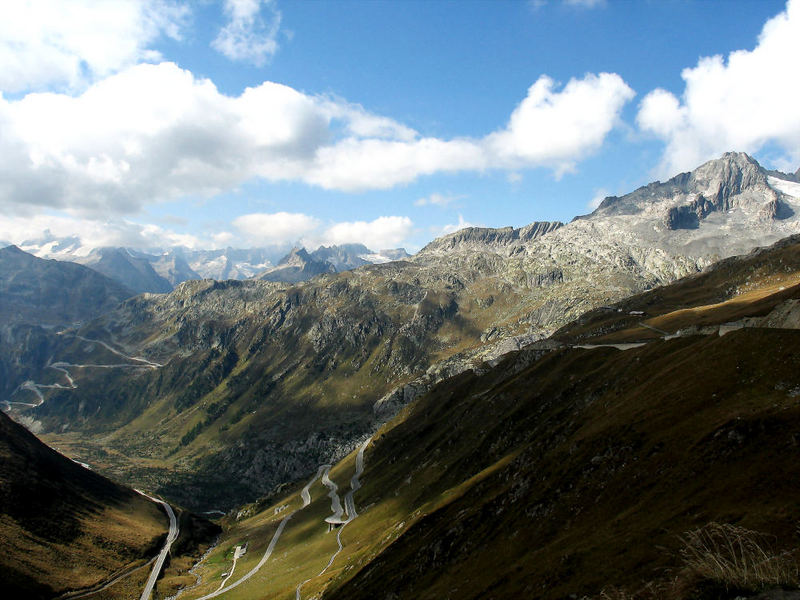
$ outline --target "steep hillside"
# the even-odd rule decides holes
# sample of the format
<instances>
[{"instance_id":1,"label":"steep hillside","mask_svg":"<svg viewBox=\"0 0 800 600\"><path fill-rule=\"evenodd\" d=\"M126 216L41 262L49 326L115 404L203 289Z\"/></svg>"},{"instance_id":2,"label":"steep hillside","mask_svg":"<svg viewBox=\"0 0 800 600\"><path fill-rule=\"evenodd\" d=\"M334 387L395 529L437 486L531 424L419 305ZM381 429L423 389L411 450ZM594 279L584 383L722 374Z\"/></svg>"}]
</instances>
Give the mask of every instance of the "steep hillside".
<instances>
[{"instance_id":1,"label":"steep hillside","mask_svg":"<svg viewBox=\"0 0 800 600\"><path fill-rule=\"evenodd\" d=\"M255 549L272 540L279 522L289 514L265 573L228 592L227 598L424 599L428 598L557 599L575 598L720 599L749 598L767 589L800 587L800 536L796 514L800 499L800 467L796 459L800 418L800 306L797 295L777 297L767 310L762 300L800 274L800 238L795 237L658 290L660 297L675 302L663 309L700 310L709 299L726 298L741 284L737 316L757 319L780 308L784 321L754 322L730 333L656 338L638 347L578 346L591 319L580 324L580 334L559 333L562 342L546 341L436 384L373 435L365 450L357 489L349 482L355 468L352 454L327 472L341 495L355 488L353 509L340 533L341 551L325 520L336 512L330 485L316 478L306 487L312 501L301 506L299 487L241 510L239 520L230 520L218 548L201 566L205 584L189 600L218 587L219 574L231 566L225 550L247 538ZM651 291L613 307L653 307ZM735 560L734 567L718 577L708 566ZM624 313L624 318L648 319L648 315ZM261 556L257 550L240 575Z\"/></svg>"},{"instance_id":2,"label":"steep hillside","mask_svg":"<svg viewBox=\"0 0 800 600\"><path fill-rule=\"evenodd\" d=\"M365 435L407 402L440 379L470 368L473 363L531 343L588 311L698 271L718 259L800 231L800 195L793 182L768 173L746 154L729 154L665 183L655 183L621 198L608 200L593 215L567 223L535 223L519 229L467 229L436 240L410 260L367 266L294 285L264 282L185 282L168 295L137 297L80 330L63 335L44 369L25 376L34 382L25 388L36 407L15 406L62 448L92 457L94 465L128 481L147 484L195 507L223 508L264 493L283 482L304 476L320 462L344 456ZM684 206L701 207L696 227L678 229L669 212ZM75 385L67 385L62 362ZM33 388L42 394L42 402L35 401Z\"/></svg>"},{"instance_id":3,"label":"steep hillside","mask_svg":"<svg viewBox=\"0 0 800 600\"><path fill-rule=\"evenodd\" d=\"M89 268L72 263L40 259L22 251L15 246L0 248L0 321L5 325L24 323L33 325L62 326L91 319L115 307L122 301L134 295L130 289Z\"/></svg>"},{"instance_id":4,"label":"steep hillside","mask_svg":"<svg viewBox=\"0 0 800 600\"><path fill-rule=\"evenodd\" d=\"M167 516L159 505L130 489L120 486L77 464L45 446L24 428L14 423L5 414L0 414L0 537L3 549L0 564L5 596L15 598L51 598L65 591L91 587L131 567L141 566L157 553L167 531Z\"/></svg>"},{"instance_id":5,"label":"steep hillside","mask_svg":"<svg viewBox=\"0 0 800 600\"><path fill-rule=\"evenodd\" d=\"M99 248L84 257L75 257L74 260L91 268L122 284L138 293L165 293L171 291L173 287L169 280L157 273L146 256L138 256L123 248Z\"/></svg>"},{"instance_id":6,"label":"steep hillside","mask_svg":"<svg viewBox=\"0 0 800 600\"><path fill-rule=\"evenodd\" d=\"M553 335L555 339L575 343L613 343L647 341L666 335L714 332L743 326L784 327L796 328L798 324L793 318L800 293L800 236L795 235L780 241L770 247L757 249L749 254L723 260L710 266L701 273L687 277L676 284L662 287L626 299L612 306L604 306L588 312Z\"/></svg>"}]
</instances>

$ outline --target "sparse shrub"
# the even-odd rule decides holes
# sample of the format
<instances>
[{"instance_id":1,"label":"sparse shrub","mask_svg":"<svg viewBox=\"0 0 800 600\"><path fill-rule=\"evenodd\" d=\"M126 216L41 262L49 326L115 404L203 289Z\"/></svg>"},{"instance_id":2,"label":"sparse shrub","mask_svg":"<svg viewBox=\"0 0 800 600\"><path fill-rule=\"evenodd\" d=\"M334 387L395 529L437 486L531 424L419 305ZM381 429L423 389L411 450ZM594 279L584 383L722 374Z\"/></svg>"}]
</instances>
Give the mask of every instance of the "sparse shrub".
<instances>
[{"instance_id":1,"label":"sparse shrub","mask_svg":"<svg viewBox=\"0 0 800 600\"><path fill-rule=\"evenodd\" d=\"M791 553L785 552L777 554L770 549L767 536L744 528L728 524L720 524L712 522L696 530L688 532L681 537L684 546L681 555L689 569L699 577L723 585L726 589L759 590L769 586L797 586L800 581L797 563Z\"/></svg>"}]
</instances>

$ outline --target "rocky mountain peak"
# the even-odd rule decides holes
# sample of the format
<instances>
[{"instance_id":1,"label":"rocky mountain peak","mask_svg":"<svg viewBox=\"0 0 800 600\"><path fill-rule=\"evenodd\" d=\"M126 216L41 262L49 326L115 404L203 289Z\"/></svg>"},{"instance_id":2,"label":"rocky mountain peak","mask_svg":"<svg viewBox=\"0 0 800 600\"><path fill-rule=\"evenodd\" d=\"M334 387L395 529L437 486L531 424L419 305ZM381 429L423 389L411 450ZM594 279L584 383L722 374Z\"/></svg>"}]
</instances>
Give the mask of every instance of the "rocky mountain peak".
<instances>
[{"instance_id":1,"label":"rocky mountain peak","mask_svg":"<svg viewBox=\"0 0 800 600\"><path fill-rule=\"evenodd\" d=\"M320 246L309 255L315 260L328 263L334 266L337 271L350 270L369 263L364 257L374 254L372 251L362 244L348 244L325 246Z\"/></svg>"},{"instance_id":2,"label":"rocky mountain peak","mask_svg":"<svg viewBox=\"0 0 800 600\"><path fill-rule=\"evenodd\" d=\"M317 275L325 273L335 273L336 269L332 264L317 259L301 247L294 247L292 251L281 259L276 267L267 269L255 276L256 279L267 281L280 281L294 283L307 280Z\"/></svg>"},{"instance_id":3,"label":"rocky mountain peak","mask_svg":"<svg viewBox=\"0 0 800 600\"><path fill-rule=\"evenodd\" d=\"M745 153L737 152L727 152L721 158L709 161L699 167L692 172L686 186L688 191L703 193L707 197L711 197L719 204L718 208L726 209L729 198L748 189L767 186L766 173L757 161Z\"/></svg>"},{"instance_id":4,"label":"rocky mountain peak","mask_svg":"<svg viewBox=\"0 0 800 600\"><path fill-rule=\"evenodd\" d=\"M285 256L279 261L278 266L289 266L302 267L307 263L312 260L308 252L303 247L296 247L291 250L291 252Z\"/></svg>"},{"instance_id":5,"label":"rocky mountain peak","mask_svg":"<svg viewBox=\"0 0 800 600\"><path fill-rule=\"evenodd\" d=\"M767 171L753 158L743 152L727 152L719 158L707 162L691 172L682 173L663 183L657 181L624 196L606 198L592 214L578 219L624 216L649 220L655 217L666 230L697 229L703 221L713 214L726 214L735 211L741 215L734 218L768 222L783 220L793 216L792 200L783 192L770 184L770 177L775 176L776 172Z\"/></svg>"},{"instance_id":6,"label":"rocky mountain peak","mask_svg":"<svg viewBox=\"0 0 800 600\"><path fill-rule=\"evenodd\" d=\"M12 244L2 248L0 248L0 253L4 254L8 256L15 256L13 255L22 256L27 256L28 254L23 251L17 246Z\"/></svg>"}]
</instances>

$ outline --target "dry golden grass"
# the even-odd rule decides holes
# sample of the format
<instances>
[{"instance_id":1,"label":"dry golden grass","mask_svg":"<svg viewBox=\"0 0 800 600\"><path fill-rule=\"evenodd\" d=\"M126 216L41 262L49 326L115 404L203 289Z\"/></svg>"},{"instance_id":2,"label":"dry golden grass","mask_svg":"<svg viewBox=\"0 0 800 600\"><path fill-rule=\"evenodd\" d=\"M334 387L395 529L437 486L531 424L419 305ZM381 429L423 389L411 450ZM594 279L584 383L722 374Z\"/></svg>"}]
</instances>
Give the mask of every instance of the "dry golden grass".
<instances>
[{"instance_id":1,"label":"dry golden grass","mask_svg":"<svg viewBox=\"0 0 800 600\"><path fill-rule=\"evenodd\" d=\"M768 586L787 586L796 587L800 581L797 562L789 552L776 553L770 549L767 537L754 531L728 524L721 524L712 522L703 527L686 533L682 538L684 545L681 554L689 569L702 578L722 584L727 588L736 589L758 590Z\"/></svg>"}]
</instances>

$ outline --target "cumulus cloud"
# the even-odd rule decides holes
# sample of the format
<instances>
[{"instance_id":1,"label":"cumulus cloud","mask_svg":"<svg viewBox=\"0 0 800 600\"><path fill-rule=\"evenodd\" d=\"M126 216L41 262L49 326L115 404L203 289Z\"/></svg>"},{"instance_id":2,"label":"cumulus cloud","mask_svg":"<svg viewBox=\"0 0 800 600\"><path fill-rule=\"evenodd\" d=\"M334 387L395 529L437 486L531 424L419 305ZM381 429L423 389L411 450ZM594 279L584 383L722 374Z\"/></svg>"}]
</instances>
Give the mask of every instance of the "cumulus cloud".
<instances>
[{"instance_id":1,"label":"cumulus cloud","mask_svg":"<svg viewBox=\"0 0 800 600\"><path fill-rule=\"evenodd\" d=\"M756 152L768 144L784 150L783 161L795 164L800 160L800 82L795 75L797 58L800 54L800 0L790 0L783 12L765 23L754 50L740 50L730 53L726 59L719 55L701 58L696 66L682 71L685 88L680 99L666 90L657 89L649 93L640 104L637 121L641 129L663 139L667 143L658 175L666 176L693 168L698 164L730 150Z\"/></svg>"},{"instance_id":2,"label":"cumulus cloud","mask_svg":"<svg viewBox=\"0 0 800 600\"><path fill-rule=\"evenodd\" d=\"M320 221L312 216L300 213L276 212L278 213L256 213L243 215L234 219L233 224L240 232L246 235L250 244L257 246L274 245L284 243L294 243L314 233L320 226Z\"/></svg>"},{"instance_id":3,"label":"cumulus cloud","mask_svg":"<svg viewBox=\"0 0 800 600\"><path fill-rule=\"evenodd\" d=\"M15 102L0 97L0 153L5 159L0 165L0 207L8 212L30 212L42 207L59 208L86 215L136 213L145 203L195 195L211 195L231 188L256 175L278 179L303 172L301 166L313 159L315 149L329 139L328 123L311 98L280 84L265 83L234 98L220 94L211 81L199 78L169 62L156 65L141 64L98 82L77 97L61 94L30 94Z\"/></svg>"},{"instance_id":4,"label":"cumulus cloud","mask_svg":"<svg viewBox=\"0 0 800 600\"><path fill-rule=\"evenodd\" d=\"M283 244L300 244L310 248L315 248L321 245L338 245L352 243L361 243L374 250L398 246L409 237L413 229L413 222L406 216L382 216L370 221L361 221L330 223L325 223L314 217L301 213L256 213L240 216L233 221L233 225L240 234L239 238L244 240L246 245L261 246Z\"/></svg>"},{"instance_id":5,"label":"cumulus cloud","mask_svg":"<svg viewBox=\"0 0 800 600\"><path fill-rule=\"evenodd\" d=\"M561 0L561 4L569 7L586 8L594 8L603 7L607 4L606 0ZM532 10L537 11L548 5L548 0L529 0L528 3Z\"/></svg>"},{"instance_id":6,"label":"cumulus cloud","mask_svg":"<svg viewBox=\"0 0 800 600\"><path fill-rule=\"evenodd\" d=\"M277 52L278 46L277 37L281 21L281 14L272 0L225 0L223 9L229 21L212 42L212 47L231 60L250 62L258 66L262 65Z\"/></svg>"},{"instance_id":7,"label":"cumulus cloud","mask_svg":"<svg viewBox=\"0 0 800 600\"><path fill-rule=\"evenodd\" d=\"M94 220L74 217L39 214L28 217L0 217L0 240L24 247L32 245L36 247L44 247L45 255L58 254L59 245L47 246L52 243L57 243L67 250L87 253L92 248L112 246L153 249L179 246L196 249L214 248L219 246L212 238L204 239L193 235L180 233L151 224L144 225L123 219Z\"/></svg>"},{"instance_id":8,"label":"cumulus cloud","mask_svg":"<svg viewBox=\"0 0 800 600\"><path fill-rule=\"evenodd\" d=\"M598 148L611 130L618 123L620 110L635 94L619 75L612 73L602 73L598 75L588 74L582 79L571 79L561 91L555 91L555 82L547 76L542 76L529 88L527 96L513 112L506 128L489 136L486 141L495 160L507 168L515 169L530 165L543 165L550 166L560 173L574 169L576 162Z\"/></svg>"},{"instance_id":9,"label":"cumulus cloud","mask_svg":"<svg viewBox=\"0 0 800 600\"><path fill-rule=\"evenodd\" d=\"M97 78L103 77L142 60L159 60L160 55L147 47L162 34L178 40L189 11L184 5L165 0L28 0L4 2L0 23L0 91L15 92L58 86L76 89Z\"/></svg>"},{"instance_id":10,"label":"cumulus cloud","mask_svg":"<svg viewBox=\"0 0 800 600\"><path fill-rule=\"evenodd\" d=\"M277 83L265 82L234 97L220 93L212 81L198 78L173 63L132 66L95 83L78 95L59 93L31 93L17 100L0 97L0 210L23 215L49 206L85 216L134 214L150 202L217 194L256 177L269 181L298 181L332 190L353 191L391 188L434 173L492 169L519 169L545 166L560 174L574 168L577 161L596 150L617 123L621 109L634 93L618 75L604 73L571 80L561 90L551 79L541 76L512 114L505 127L482 138L441 139L423 136L390 118L371 114L361 106L323 96L312 96Z\"/></svg>"},{"instance_id":11,"label":"cumulus cloud","mask_svg":"<svg viewBox=\"0 0 800 600\"><path fill-rule=\"evenodd\" d=\"M413 223L410 218L403 216L382 216L368 222L364 221L346 222L337 223L327 228L322 232L321 243L328 245L333 244L362 243L370 249L377 250L401 246L410 235L413 228Z\"/></svg>"},{"instance_id":12,"label":"cumulus cloud","mask_svg":"<svg viewBox=\"0 0 800 600\"><path fill-rule=\"evenodd\" d=\"M217 231L203 236L182 233L152 224L142 224L119 218L105 219L89 219L67 215L0 216L0 245L13 244L32 250L41 249L40 255L57 256L60 252L84 254L97 247L126 247L154 250L181 247L193 249L212 249L228 247L266 247L299 244L312 249L322 245L361 243L374 250L404 245L413 232L413 220L404 216L382 216L370 221L325 222L313 216L302 213L275 212L271 213L252 213L237 217L230 224L230 230Z\"/></svg>"},{"instance_id":13,"label":"cumulus cloud","mask_svg":"<svg viewBox=\"0 0 800 600\"><path fill-rule=\"evenodd\" d=\"M601 7L606 5L606 0L562 0L565 5L578 7L585 8L592 8Z\"/></svg>"}]
</instances>

